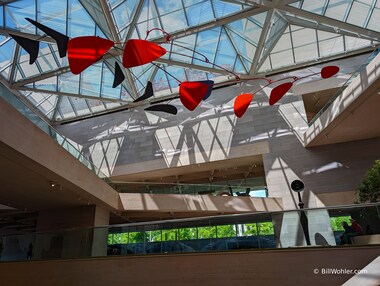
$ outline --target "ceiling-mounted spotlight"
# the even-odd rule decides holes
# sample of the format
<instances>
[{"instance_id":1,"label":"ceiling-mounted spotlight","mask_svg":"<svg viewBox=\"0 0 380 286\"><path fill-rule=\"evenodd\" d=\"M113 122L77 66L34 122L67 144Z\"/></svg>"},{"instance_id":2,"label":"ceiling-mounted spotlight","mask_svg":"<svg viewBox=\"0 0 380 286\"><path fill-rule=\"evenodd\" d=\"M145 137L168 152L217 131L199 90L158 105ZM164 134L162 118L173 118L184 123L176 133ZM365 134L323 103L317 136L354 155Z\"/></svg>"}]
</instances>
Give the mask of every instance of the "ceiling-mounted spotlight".
<instances>
[{"instance_id":1,"label":"ceiling-mounted spotlight","mask_svg":"<svg viewBox=\"0 0 380 286\"><path fill-rule=\"evenodd\" d=\"M57 186L58 185L54 182L50 182L50 186L53 187Z\"/></svg>"}]
</instances>

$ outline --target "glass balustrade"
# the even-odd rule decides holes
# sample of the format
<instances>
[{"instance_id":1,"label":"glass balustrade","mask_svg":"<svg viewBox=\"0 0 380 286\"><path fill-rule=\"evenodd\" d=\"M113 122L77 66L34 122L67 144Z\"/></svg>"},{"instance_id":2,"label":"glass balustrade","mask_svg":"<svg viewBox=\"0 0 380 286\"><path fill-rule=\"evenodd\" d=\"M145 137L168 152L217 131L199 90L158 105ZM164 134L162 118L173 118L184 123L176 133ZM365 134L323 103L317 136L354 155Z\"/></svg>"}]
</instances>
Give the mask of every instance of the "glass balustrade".
<instances>
[{"instance_id":1,"label":"glass balustrade","mask_svg":"<svg viewBox=\"0 0 380 286\"><path fill-rule=\"evenodd\" d=\"M130 182L114 183L115 188L122 193L136 193L159 194L188 194L193 195L236 196L263 197L268 197L268 191L265 185L265 181L263 177L260 178L251 178L254 180L240 180L232 181L228 183L224 182L209 184L194 184L172 183L146 182ZM243 183L239 181L244 181Z\"/></svg>"},{"instance_id":2,"label":"glass balustrade","mask_svg":"<svg viewBox=\"0 0 380 286\"><path fill-rule=\"evenodd\" d=\"M64 259L106 256L141 255L226 251L253 250L296 249L304 247L343 247L347 245L356 246L371 244L380 244L380 203L372 204L310 209L276 212L263 212L238 215L228 215L213 217L170 220L157 222L135 223L92 228L84 228L41 233L33 233L0 235L0 261L10 261ZM302 212L306 215L310 244L308 245L305 238L305 225L301 225L300 220ZM355 222L361 226L362 234L355 231L351 227ZM345 231L343 226L344 222L348 224Z\"/></svg>"}]
</instances>

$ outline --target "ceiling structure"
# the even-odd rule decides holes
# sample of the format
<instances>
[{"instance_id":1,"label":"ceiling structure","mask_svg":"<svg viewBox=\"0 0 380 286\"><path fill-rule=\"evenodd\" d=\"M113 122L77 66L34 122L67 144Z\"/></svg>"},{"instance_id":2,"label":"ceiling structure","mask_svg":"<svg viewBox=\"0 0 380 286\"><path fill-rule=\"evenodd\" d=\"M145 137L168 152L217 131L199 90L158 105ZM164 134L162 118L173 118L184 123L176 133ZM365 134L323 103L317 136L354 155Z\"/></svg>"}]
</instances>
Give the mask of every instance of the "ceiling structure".
<instances>
[{"instance_id":1,"label":"ceiling structure","mask_svg":"<svg viewBox=\"0 0 380 286\"><path fill-rule=\"evenodd\" d=\"M178 93L178 82L166 74L163 69L181 81L212 80L218 85L235 77L226 70L239 74L242 78L269 75L373 50L380 40L380 1L372 0L306 0L300 1L282 0L186 0L178 1L148 0L18 0L20 1L0 1L0 70L1 80L14 94L28 103L50 123L59 123L150 103L146 101L137 104L132 102L143 94L147 81L152 81L155 96L148 101L152 102L175 98ZM56 43L27 21L26 16L71 37L96 35L114 41L121 50L127 39L145 39L148 29L159 28L171 34L172 43L161 45L169 52L155 61L155 65L149 64L125 70L126 79L118 88L112 88L115 60L121 63L121 53L114 55L106 54L102 59L79 75L71 74L66 57L60 59ZM29 55L10 37L9 33L41 41L39 55L35 63L29 66ZM159 42L165 38L160 31L155 30L150 33L148 40ZM196 52L204 54L210 63L195 59L201 57Z\"/></svg>"}]
</instances>

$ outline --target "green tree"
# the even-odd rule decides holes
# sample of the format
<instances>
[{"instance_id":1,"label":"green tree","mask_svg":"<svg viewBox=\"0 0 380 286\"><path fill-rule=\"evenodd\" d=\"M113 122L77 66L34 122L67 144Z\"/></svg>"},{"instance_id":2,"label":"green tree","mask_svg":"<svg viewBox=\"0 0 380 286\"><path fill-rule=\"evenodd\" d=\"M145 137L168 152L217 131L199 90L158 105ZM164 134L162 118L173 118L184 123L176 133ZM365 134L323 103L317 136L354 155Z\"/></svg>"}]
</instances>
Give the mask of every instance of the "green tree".
<instances>
[{"instance_id":1,"label":"green tree","mask_svg":"<svg viewBox=\"0 0 380 286\"><path fill-rule=\"evenodd\" d=\"M363 180L359 186L357 193L357 202L361 203L372 202L376 202L380 201L380 160L376 160L372 168L368 170Z\"/></svg>"},{"instance_id":2,"label":"green tree","mask_svg":"<svg viewBox=\"0 0 380 286\"><path fill-rule=\"evenodd\" d=\"M198 227L198 237L199 239L210 238L216 238L216 227L214 226L209 226L205 227Z\"/></svg>"},{"instance_id":3,"label":"green tree","mask_svg":"<svg viewBox=\"0 0 380 286\"><path fill-rule=\"evenodd\" d=\"M140 232L130 232L125 234L129 234L129 239L128 243L140 243L144 241L144 239L147 239L147 233L142 231Z\"/></svg>"},{"instance_id":4,"label":"green tree","mask_svg":"<svg viewBox=\"0 0 380 286\"><path fill-rule=\"evenodd\" d=\"M162 230L162 241L176 241L178 237L177 229L171 229L167 230Z\"/></svg>"},{"instance_id":5,"label":"green tree","mask_svg":"<svg viewBox=\"0 0 380 286\"><path fill-rule=\"evenodd\" d=\"M350 218L352 217L348 216L340 216L338 217L332 217L331 216L330 221L332 228L333 231L343 231L344 229L342 225L342 222L345 221L348 223Z\"/></svg>"},{"instance_id":6,"label":"green tree","mask_svg":"<svg viewBox=\"0 0 380 286\"><path fill-rule=\"evenodd\" d=\"M195 227L193 228L183 228L179 229L179 239L182 240L187 240L196 239L197 237L197 228Z\"/></svg>"},{"instance_id":7,"label":"green tree","mask_svg":"<svg viewBox=\"0 0 380 286\"><path fill-rule=\"evenodd\" d=\"M217 237L220 238L232 237L236 237L236 230L235 225L220 225L222 226L217 226Z\"/></svg>"},{"instance_id":8,"label":"green tree","mask_svg":"<svg viewBox=\"0 0 380 286\"><path fill-rule=\"evenodd\" d=\"M270 235L274 234L274 232L273 223L271 222L260 222L262 223L258 223L259 236L260 235Z\"/></svg>"},{"instance_id":9,"label":"green tree","mask_svg":"<svg viewBox=\"0 0 380 286\"><path fill-rule=\"evenodd\" d=\"M247 223L249 224L244 224L244 234L242 235L247 236L256 236L258 234L257 229L257 224L255 223Z\"/></svg>"}]
</instances>

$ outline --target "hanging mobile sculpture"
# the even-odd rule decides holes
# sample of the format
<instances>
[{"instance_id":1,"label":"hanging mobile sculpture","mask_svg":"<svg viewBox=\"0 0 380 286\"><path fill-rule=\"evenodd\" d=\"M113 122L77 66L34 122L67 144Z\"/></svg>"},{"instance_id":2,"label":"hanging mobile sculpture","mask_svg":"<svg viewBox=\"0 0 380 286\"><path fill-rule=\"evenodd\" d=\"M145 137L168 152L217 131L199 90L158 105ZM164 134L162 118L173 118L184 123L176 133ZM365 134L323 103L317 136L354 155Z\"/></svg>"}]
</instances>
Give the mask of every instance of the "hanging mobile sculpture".
<instances>
[{"instance_id":1,"label":"hanging mobile sculpture","mask_svg":"<svg viewBox=\"0 0 380 286\"><path fill-rule=\"evenodd\" d=\"M158 28L154 28L148 31L145 39L133 39L127 40L124 44L122 62L123 67L128 69L150 63L161 69L179 83L179 98L184 107L192 112L202 101L207 99L212 93L214 82L210 80L198 81L186 81L182 82L165 70L153 62L167 53L167 50L160 45L163 44L171 44L191 51L198 57L172 52L170 52L176 54L207 63L233 74L235 78L231 83L252 80L264 80L268 83L252 93L246 93L236 96L234 103L234 112L236 116L240 118L244 115L253 99L255 94L266 87L279 82L286 81L272 89L269 99L269 104L273 105L279 101L292 87L295 82L306 78L312 76L320 74L322 79L330 78L339 72L339 67L335 66L327 66L322 68L320 72L307 75L303 77L290 77L273 81L266 78L247 78L243 80L237 74L209 61L205 55L189 48L178 44L171 40L170 34L163 30ZM41 30L47 35L54 39L57 44L60 57L63 58L67 53L70 70L74 74L79 74L102 58L111 48L115 48L116 43L110 40L95 36L83 36L70 39L69 37L29 18L25 19ZM30 56L29 63L32 64L36 61L39 51L39 41L11 34L9 34ZM173 115L177 114L177 108L168 103L166 104L157 104L149 106L144 110L165 112ZM113 87L114 88L121 84L125 78L123 71L116 60ZM151 42L147 39L150 33L156 30L161 31L165 36L165 41L160 43ZM144 94L133 102L145 101L154 95L152 83L148 81Z\"/></svg>"}]
</instances>

